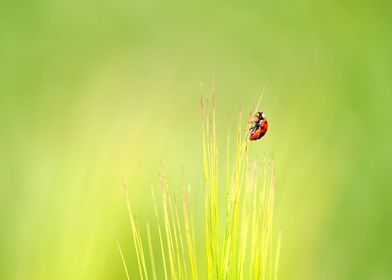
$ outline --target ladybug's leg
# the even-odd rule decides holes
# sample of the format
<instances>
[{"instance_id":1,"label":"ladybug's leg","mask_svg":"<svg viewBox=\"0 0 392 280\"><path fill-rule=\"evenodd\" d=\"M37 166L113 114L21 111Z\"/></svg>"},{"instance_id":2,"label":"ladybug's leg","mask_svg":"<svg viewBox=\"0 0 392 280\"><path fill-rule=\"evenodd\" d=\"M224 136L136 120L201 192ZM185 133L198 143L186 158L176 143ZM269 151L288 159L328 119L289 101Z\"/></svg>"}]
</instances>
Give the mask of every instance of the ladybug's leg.
<instances>
[{"instance_id":1,"label":"ladybug's leg","mask_svg":"<svg viewBox=\"0 0 392 280\"><path fill-rule=\"evenodd\" d=\"M259 119L258 115L252 114L250 114L248 120L249 118L249 121L250 123L255 122L257 122Z\"/></svg>"},{"instance_id":2,"label":"ladybug's leg","mask_svg":"<svg viewBox=\"0 0 392 280\"><path fill-rule=\"evenodd\" d=\"M252 132L256 130L260 127L258 123L256 123L252 126L251 126L249 130Z\"/></svg>"}]
</instances>

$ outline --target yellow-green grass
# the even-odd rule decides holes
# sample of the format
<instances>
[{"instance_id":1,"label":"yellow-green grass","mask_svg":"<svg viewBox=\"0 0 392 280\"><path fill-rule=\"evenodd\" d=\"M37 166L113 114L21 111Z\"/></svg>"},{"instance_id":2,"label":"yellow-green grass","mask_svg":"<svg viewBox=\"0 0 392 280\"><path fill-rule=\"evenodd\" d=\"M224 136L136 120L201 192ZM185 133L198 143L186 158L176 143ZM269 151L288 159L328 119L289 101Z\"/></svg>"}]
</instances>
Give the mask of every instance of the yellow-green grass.
<instances>
[{"instance_id":1,"label":"yellow-green grass","mask_svg":"<svg viewBox=\"0 0 392 280\"><path fill-rule=\"evenodd\" d=\"M189 186L183 190L182 203L177 202L176 195L170 193L166 175L163 167L160 178L160 197L158 198L152 186L152 194L156 220L153 224L159 240L159 248L153 248L150 224L146 223L146 230L142 230L132 210L125 183L124 188L129 214L133 242L137 259L140 279L277 279L281 233L275 238L273 228L273 215L275 192L275 172L273 162L265 157L262 162L249 160L249 142L248 137L249 123L245 134L242 122L242 115L240 111L233 164L229 159L232 152L230 147L230 134L228 133L226 153L226 179L222 180L219 167L218 144L216 129L215 102L213 93L211 105L201 99L202 129L202 148L204 164L205 206L205 237L196 236L194 228L192 213L189 200ZM195 243L205 239L205 256L201 258L197 256ZM118 247L128 280L130 278L124 255L117 240ZM163 268L163 275L157 278L156 262ZM207 273L200 268L200 261L206 261ZM225 195L227 201L219 203ZM142 232L147 233L143 237ZM259 107L257 103L255 110Z\"/></svg>"}]
</instances>

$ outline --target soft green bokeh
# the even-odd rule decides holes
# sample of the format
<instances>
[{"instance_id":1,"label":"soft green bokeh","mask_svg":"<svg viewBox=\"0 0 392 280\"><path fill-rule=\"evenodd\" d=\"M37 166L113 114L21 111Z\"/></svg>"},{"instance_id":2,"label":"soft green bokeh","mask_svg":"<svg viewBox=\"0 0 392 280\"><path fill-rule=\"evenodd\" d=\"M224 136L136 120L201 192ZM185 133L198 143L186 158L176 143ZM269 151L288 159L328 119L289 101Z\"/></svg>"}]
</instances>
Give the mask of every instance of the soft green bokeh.
<instances>
[{"instance_id":1,"label":"soft green bokeh","mask_svg":"<svg viewBox=\"0 0 392 280\"><path fill-rule=\"evenodd\" d=\"M203 189L199 102L199 88L202 81L206 95L214 79L217 93L218 132L224 140L229 122L232 129L241 103L248 113L264 86L268 85L262 108L269 118L270 130L262 140L251 144L252 158L274 155L277 169L277 205L276 226L283 230L280 270L280 279L392 279L391 257L392 137L392 67L391 4L386 1L363 2L353 1L207 2L93 1L37 1L0 3L0 223L0 279L126 279L114 238L118 237L125 250L128 265L136 272L125 203L121 189L121 177L127 182L134 210L140 222L153 219L150 184L158 185L161 160L165 166L173 190L180 190L182 167L185 179L192 187L196 220L203 220Z\"/></svg>"}]
</instances>

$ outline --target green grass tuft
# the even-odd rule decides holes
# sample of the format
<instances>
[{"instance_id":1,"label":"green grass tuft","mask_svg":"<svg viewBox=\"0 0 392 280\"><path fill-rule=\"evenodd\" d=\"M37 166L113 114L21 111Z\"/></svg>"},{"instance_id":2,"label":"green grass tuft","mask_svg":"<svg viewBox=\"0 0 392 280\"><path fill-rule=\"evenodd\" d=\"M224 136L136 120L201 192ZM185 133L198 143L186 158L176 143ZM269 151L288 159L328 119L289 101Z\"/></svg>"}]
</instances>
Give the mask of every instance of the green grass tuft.
<instances>
[{"instance_id":1,"label":"green grass tuft","mask_svg":"<svg viewBox=\"0 0 392 280\"><path fill-rule=\"evenodd\" d=\"M275 170L272 161L265 159L260 163L256 161L249 162L248 148L249 142L247 133L243 133L242 116L240 112L238 128L236 135L236 147L231 171L229 159L226 164L226 184L222 193L219 171L217 136L216 134L215 99L213 94L210 109L201 98L202 130L202 145L204 172L205 198L205 256L196 256L195 235L198 240L203 240L194 229L189 200L188 192L184 191L182 197L182 203L178 204L175 196L170 195L166 176L163 170L160 179L160 195L158 199L152 187L153 202L156 219L155 225L161 248L153 248L150 225L147 223L147 235L142 237L140 228L132 212L126 188L124 188L129 214L132 236L137 259L140 279L214 279L277 279L281 234L274 241L273 228L273 214L275 195ZM120 246L117 240L119 250L125 269L127 279L129 279L128 269ZM207 266L207 275L201 271L198 265L200 261L205 261ZM226 153L228 159L231 152L230 145L230 134L228 134ZM157 272L156 263L163 267L163 276L157 278ZM223 194L227 195L224 208L219 202ZM222 214L225 218L223 225L219 223ZM148 259L145 255L148 250Z\"/></svg>"}]
</instances>

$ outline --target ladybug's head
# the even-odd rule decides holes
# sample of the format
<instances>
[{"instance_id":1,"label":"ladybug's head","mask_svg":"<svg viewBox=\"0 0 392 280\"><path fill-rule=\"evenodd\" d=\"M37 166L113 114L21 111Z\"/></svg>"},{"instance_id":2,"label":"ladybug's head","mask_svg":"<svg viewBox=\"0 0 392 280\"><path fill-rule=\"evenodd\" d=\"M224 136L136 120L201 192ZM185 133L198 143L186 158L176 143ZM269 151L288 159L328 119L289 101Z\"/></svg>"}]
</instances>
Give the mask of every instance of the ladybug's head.
<instances>
[{"instance_id":1,"label":"ladybug's head","mask_svg":"<svg viewBox=\"0 0 392 280\"><path fill-rule=\"evenodd\" d=\"M266 119L266 115L262 112L261 111L257 113L257 117L262 120L265 119Z\"/></svg>"}]
</instances>

